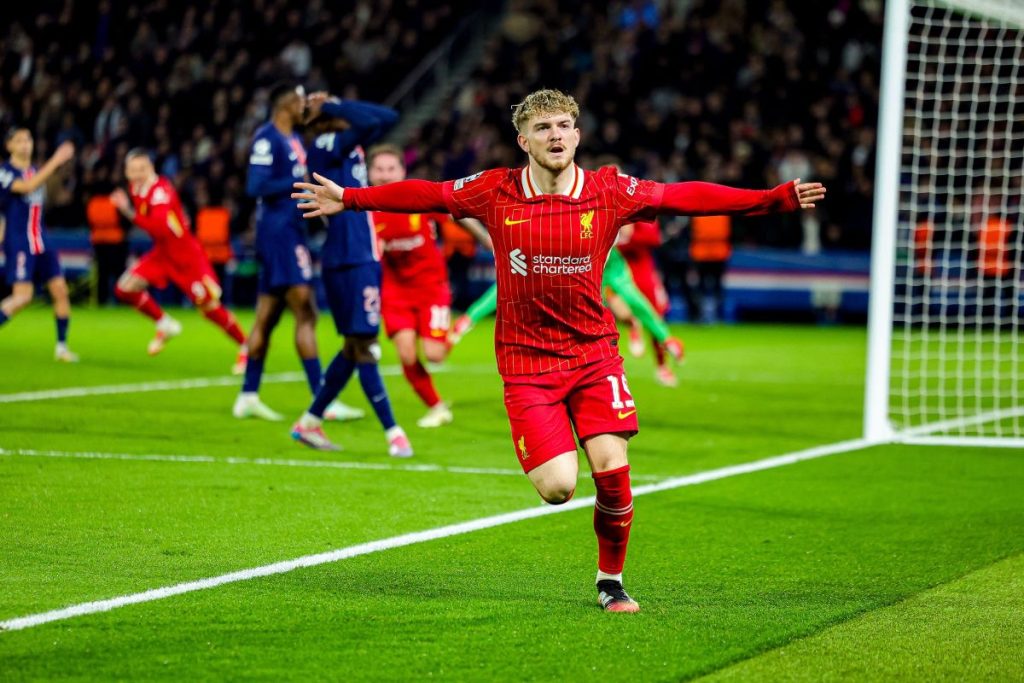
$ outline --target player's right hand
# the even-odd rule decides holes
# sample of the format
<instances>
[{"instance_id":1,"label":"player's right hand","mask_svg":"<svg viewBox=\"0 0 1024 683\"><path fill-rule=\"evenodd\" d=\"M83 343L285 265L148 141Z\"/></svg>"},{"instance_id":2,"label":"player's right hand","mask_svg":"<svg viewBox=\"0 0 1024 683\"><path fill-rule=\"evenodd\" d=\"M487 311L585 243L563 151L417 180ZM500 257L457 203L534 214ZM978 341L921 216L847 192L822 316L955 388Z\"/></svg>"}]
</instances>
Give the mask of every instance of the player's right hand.
<instances>
[{"instance_id":1,"label":"player's right hand","mask_svg":"<svg viewBox=\"0 0 1024 683\"><path fill-rule=\"evenodd\" d=\"M58 164L62 164L73 158L75 150L73 142L65 141L59 145L54 153L53 157Z\"/></svg>"},{"instance_id":2,"label":"player's right hand","mask_svg":"<svg viewBox=\"0 0 1024 683\"><path fill-rule=\"evenodd\" d=\"M298 192L291 193L291 198L301 201L297 206L303 213L303 218L310 219L320 216L328 216L336 214L344 210L343 196L344 192L343 188L327 178L315 172L313 176L315 183L305 182L297 182L292 185Z\"/></svg>"},{"instance_id":3,"label":"player's right hand","mask_svg":"<svg viewBox=\"0 0 1024 683\"><path fill-rule=\"evenodd\" d=\"M321 111L322 105L326 102L330 95L325 91L318 91L309 94L306 98L304 116L304 122L307 123L318 116Z\"/></svg>"}]
</instances>

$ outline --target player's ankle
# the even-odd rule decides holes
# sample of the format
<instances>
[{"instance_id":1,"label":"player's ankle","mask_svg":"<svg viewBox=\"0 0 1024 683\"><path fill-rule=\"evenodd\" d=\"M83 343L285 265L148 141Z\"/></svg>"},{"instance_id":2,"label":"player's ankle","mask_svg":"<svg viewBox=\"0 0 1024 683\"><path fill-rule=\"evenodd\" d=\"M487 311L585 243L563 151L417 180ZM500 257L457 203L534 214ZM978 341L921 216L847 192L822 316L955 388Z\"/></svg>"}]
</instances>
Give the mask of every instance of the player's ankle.
<instances>
[{"instance_id":1,"label":"player's ankle","mask_svg":"<svg viewBox=\"0 0 1024 683\"><path fill-rule=\"evenodd\" d=\"M595 583L606 580L614 581L619 583L621 586L622 582L622 572L614 574L608 573L598 570Z\"/></svg>"},{"instance_id":2,"label":"player's ankle","mask_svg":"<svg viewBox=\"0 0 1024 683\"><path fill-rule=\"evenodd\" d=\"M323 419L314 415L310 412L306 412L299 418L299 426L304 429L311 429L319 427L322 425Z\"/></svg>"}]
</instances>

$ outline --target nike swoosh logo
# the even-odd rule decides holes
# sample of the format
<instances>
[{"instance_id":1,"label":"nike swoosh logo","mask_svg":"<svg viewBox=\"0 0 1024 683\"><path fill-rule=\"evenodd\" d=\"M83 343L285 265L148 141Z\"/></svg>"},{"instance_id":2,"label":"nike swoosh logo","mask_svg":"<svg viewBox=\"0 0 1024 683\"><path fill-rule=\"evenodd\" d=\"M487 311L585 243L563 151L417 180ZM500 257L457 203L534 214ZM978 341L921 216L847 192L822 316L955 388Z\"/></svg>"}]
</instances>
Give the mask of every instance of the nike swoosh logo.
<instances>
[{"instance_id":1,"label":"nike swoosh logo","mask_svg":"<svg viewBox=\"0 0 1024 683\"><path fill-rule=\"evenodd\" d=\"M514 221L507 217L504 222L506 226L512 226L517 225L523 223L529 222L530 219L516 220Z\"/></svg>"},{"instance_id":2,"label":"nike swoosh logo","mask_svg":"<svg viewBox=\"0 0 1024 683\"><path fill-rule=\"evenodd\" d=\"M632 520L628 520L630 521L621 522L620 521L619 526L623 527L627 527L631 524Z\"/></svg>"},{"instance_id":3,"label":"nike swoosh logo","mask_svg":"<svg viewBox=\"0 0 1024 683\"><path fill-rule=\"evenodd\" d=\"M635 409L626 412L620 411L618 413L618 419L622 420L627 418L636 413Z\"/></svg>"}]
</instances>

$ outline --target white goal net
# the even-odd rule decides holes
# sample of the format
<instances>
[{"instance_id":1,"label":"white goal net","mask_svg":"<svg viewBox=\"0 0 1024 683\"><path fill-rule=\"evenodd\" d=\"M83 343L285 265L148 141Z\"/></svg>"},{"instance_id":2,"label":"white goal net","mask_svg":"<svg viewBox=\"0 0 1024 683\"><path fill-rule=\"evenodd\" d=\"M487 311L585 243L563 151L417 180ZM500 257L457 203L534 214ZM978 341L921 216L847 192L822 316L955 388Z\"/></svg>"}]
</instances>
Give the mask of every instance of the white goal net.
<instances>
[{"instance_id":1,"label":"white goal net","mask_svg":"<svg viewBox=\"0 0 1024 683\"><path fill-rule=\"evenodd\" d=\"M876 191L875 240L872 269L871 351L869 355L866 437L876 439L1024 446L1024 387L1022 345L1024 226L1021 203L1024 168L1024 0L892 0L887 15L885 53L883 57L883 106ZM896 44L895 30L902 34L902 45Z\"/></svg>"}]
</instances>

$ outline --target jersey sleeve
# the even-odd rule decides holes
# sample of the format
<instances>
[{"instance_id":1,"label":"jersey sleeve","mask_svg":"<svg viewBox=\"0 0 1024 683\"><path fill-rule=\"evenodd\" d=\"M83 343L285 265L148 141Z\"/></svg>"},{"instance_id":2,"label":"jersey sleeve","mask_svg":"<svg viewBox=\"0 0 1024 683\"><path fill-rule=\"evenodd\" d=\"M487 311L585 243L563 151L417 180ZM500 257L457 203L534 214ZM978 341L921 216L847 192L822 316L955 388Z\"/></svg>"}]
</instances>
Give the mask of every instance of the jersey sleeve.
<instances>
[{"instance_id":1,"label":"jersey sleeve","mask_svg":"<svg viewBox=\"0 0 1024 683\"><path fill-rule=\"evenodd\" d=\"M460 179L443 182L442 187L445 204L449 213L456 219L471 217L483 221L487 214L487 210L500 183L507 175L508 169L492 169Z\"/></svg>"},{"instance_id":2,"label":"jersey sleeve","mask_svg":"<svg viewBox=\"0 0 1024 683\"><path fill-rule=\"evenodd\" d=\"M618 173L614 181L617 214L621 223L632 223L638 221L649 221L654 219L661 204L665 185L649 180L644 180Z\"/></svg>"},{"instance_id":3,"label":"jersey sleeve","mask_svg":"<svg viewBox=\"0 0 1024 683\"><path fill-rule=\"evenodd\" d=\"M17 177L12 169L7 164L0 165L0 208L6 203L12 193L11 189L13 184Z\"/></svg>"},{"instance_id":4,"label":"jersey sleeve","mask_svg":"<svg viewBox=\"0 0 1024 683\"><path fill-rule=\"evenodd\" d=\"M252 197L272 197L286 193L290 193L292 187L293 179L289 176L274 179L274 169L275 155L281 152L275 149L274 141L266 136L259 136L254 140L250 150L246 190L248 195Z\"/></svg>"}]
</instances>

